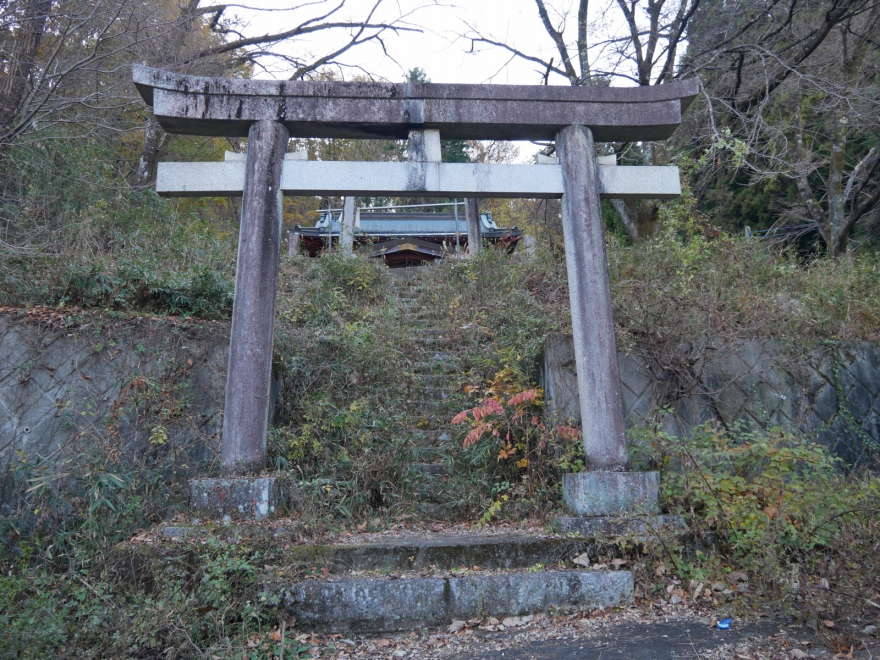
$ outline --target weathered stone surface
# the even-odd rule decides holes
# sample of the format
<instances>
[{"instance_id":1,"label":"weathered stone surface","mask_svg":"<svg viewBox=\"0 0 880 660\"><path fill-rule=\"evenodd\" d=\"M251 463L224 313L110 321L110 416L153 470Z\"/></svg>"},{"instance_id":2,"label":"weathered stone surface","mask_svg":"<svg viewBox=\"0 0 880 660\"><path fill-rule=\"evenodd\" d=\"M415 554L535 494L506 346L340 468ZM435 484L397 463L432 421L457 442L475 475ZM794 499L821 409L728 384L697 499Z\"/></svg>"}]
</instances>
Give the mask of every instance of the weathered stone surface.
<instances>
[{"instance_id":1,"label":"weathered stone surface","mask_svg":"<svg viewBox=\"0 0 880 660\"><path fill-rule=\"evenodd\" d=\"M813 410L817 416L825 422L831 421L838 412L839 408L839 401L837 395L836 389L832 384L825 384L823 380L819 384L820 389L814 393Z\"/></svg>"},{"instance_id":2,"label":"weathered stone surface","mask_svg":"<svg viewBox=\"0 0 880 660\"><path fill-rule=\"evenodd\" d=\"M229 520L213 520L209 521L196 518L190 523L171 523L161 525L156 531L157 538L162 541L171 541L176 543L193 542L201 543L209 540L236 545L241 543L258 544L280 544L298 548L303 536L303 526L300 522L282 518L270 525L262 521L253 521L241 519L232 519L231 515ZM162 547L154 545L141 548L142 554L150 555L153 549Z\"/></svg>"},{"instance_id":3,"label":"weathered stone surface","mask_svg":"<svg viewBox=\"0 0 880 660\"><path fill-rule=\"evenodd\" d=\"M626 445L615 329L605 245L604 224L597 186L598 170L592 133L584 126L565 127L557 136L556 147L563 174L564 194L561 206L576 366L583 441L587 465L592 470L626 470L629 462Z\"/></svg>"},{"instance_id":4,"label":"weathered stone surface","mask_svg":"<svg viewBox=\"0 0 880 660\"><path fill-rule=\"evenodd\" d=\"M439 130L434 129L426 130L413 130L409 131L407 146L407 160L414 163L437 162L441 162L441 142Z\"/></svg>"},{"instance_id":5,"label":"weathered stone surface","mask_svg":"<svg viewBox=\"0 0 880 660\"><path fill-rule=\"evenodd\" d=\"M482 250L482 231L479 212L478 199L471 197L465 199L465 211L467 227L468 243L468 253L473 256Z\"/></svg>"},{"instance_id":6,"label":"weathered stone surface","mask_svg":"<svg viewBox=\"0 0 880 660\"><path fill-rule=\"evenodd\" d=\"M449 536L439 535L433 538L409 539L405 538L373 543L322 546L312 554L306 545L293 549L292 557L300 552L310 554L312 563L333 573L360 570L416 571L434 567L441 570L478 566L486 570L527 568L539 564L551 566L590 549L583 541L557 537L538 537L527 535L502 535L489 537L474 535L461 535Z\"/></svg>"},{"instance_id":7,"label":"weathered stone surface","mask_svg":"<svg viewBox=\"0 0 880 660\"><path fill-rule=\"evenodd\" d=\"M292 566L306 567L330 574L346 574L352 571L381 571L398 572L432 570L448 570L477 566L485 570L509 570L533 567L538 564L549 567L564 565L573 557L596 550L586 538L574 538L558 535L503 534L490 536L475 534L437 534L385 539L377 541L332 544L302 543L303 525L281 519L270 524L252 524L247 521L237 520L222 524L214 522L164 524L157 529L159 540L177 542L213 540L235 544L241 542L281 544L285 546L284 561ZM217 515L209 516L216 521Z\"/></svg>"},{"instance_id":8,"label":"weathered stone surface","mask_svg":"<svg viewBox=\"0 0 880 660\"><path fill-rule=\"evenodd\" d=\"M557 530L561 533L576 533L585 538L603 538L625 536L637 537L641 539L648 538L661 532L680 531L686 528L685 519L680 515L652 515L650 516L626 517L595 516L591 517L558 516L555 520Z\"/></svg>"},{"instance_id":9,"label":"weathered stone surface","mask_svg":"<svg viewBox=\"0 0 880 660\"><path fill-rule=\"evenodd\" d=\"M340 248L343 252L350 253L353 251L356 209L356 198L352 196L345 196L343 199L343 209L340 233Z\"/></svg>"},{"instance_id":10,"label":"weathered stone surface","mask_svg":"<svg viewBox=\"0 0 880 660\"><path fill-rule=\"evenodd\" d=\"M281 168L288 140L287 129L279 123L264 121L254 123L250 130L247 169L240 227L235 287L221 446L221 464L228 473L255 471L265 467L267 431L269 421L275 312L282 209L280 189Z\"/></svg>"},{"instance_id":11,"label":"weathered stone surface","mask_svg":"<svg viewBox=\"0 0 880 660\"><path fill-rule=\"evenodd\" d=\"M575 360L574 345L571 336L552 332L545 341L540 372L540 384L544 391L548 407L553 414L555 423L579 426L581 421L577 376L577 368Z\"/></svg>"},{"instance_id":12,"label":"weathered stone surface","mask_svg":"<svg viewBox=\"0 0 880 660\"><path fill-rule=\"evenodd\" d=\"M196 515L203 516L216 520L227 517L239 519L260 520L276 515L281 502L279 481L273 477L240 477L221 479L209 478L193 479L190 483L190 509Z\"/></svg>"},{"instance_id":13,"label":"weathered stone surface","mask_svg":"<svg viewBox=\"0 0 880 660\"><path fill-rule=\"evenodd\" d=\"M547 571L538 573L527 573L483 576L479 575L449 579L450 601L449 616L454 620L466 620L480 615L497 616L520 615L543 611L556 607L609 607L626 604L632 600L633 583L632 574L624 571Z\"/></svg>"},{"instance_id":14,"label":"weathered stone surface","mask_svg":"<svg viewBox=\"0 0 880 660\"><path fill-rule=\"evenodd\" d=\"M441 578L418 578L395 580L365 578L339 581L316 580L299 583L286 590L283 601L285 611L294 616L299 627L330 632L387 632L439 626L450 622L446 597L447 581Z\"/></svg>"},{"instance_id":15,"label":"weathered stone surface","mask_svg":"<svg viewBox=\"0 0 880 660\"><path fill-rule=\"evenodd\" d=\"M564 474L562 483L564 504L567 510L576 516L612 516L624 514L655 514L659 512L659 472L610 472L594 471L574 474Z\"/></svg>"},{"instance_id":16,"label":"weathered stone surface","mask_svg":"<svg viewBox=\"0 0 880 660\"><path fill-rule=\"evenodd\" d=\"M189 76L135 65L133 69L134 82L166 132L245 137L251 122L266 120L282 122L294 137L406 138L411 129L438 129L444 139L488 139L521 140L552 139L565 126L579 124L589 126L599 141L661 140L669 137L681 121L681 115L699 91L698 79L648 87L548 86L412 84L252 80Z\"/></svg>"},{"instance_id":17,"label":"weathered stone surface","mask_svg":"<svg viewBox=\"0 0 880 660\"><path fill-rule=\"evenodd\" d=\"M36 310L0 313L0 474L13 467L19 455L31 460L39 454L61 465L68 460L85 461L109 441L135 459L175 465L175 476L187 477L216 455L227 361L229 323L152 317L107 318L77 310ZM69 319L57 327L38 319L43 313ZM150 442L151 436L164 438L164 442ZM162 411L178 410L172 417ZM160 396L163 405L153 405Z\"/></svg>"},{"instance_id":18,"label":"weathered stone surface","mask_svg":"<svg viewBox=\"0 0 880 660\"><path fill-rule=\"evenodd\" d=\"M319 580L302 582L284 590L283 605L285 611L296 618L298 627L329 632L389 632L444 625L453 621L485 616L519 615L556 608L575 607L589 608L615 606L631 602L633 593L632 574L620 571L561 571L551 572L440 578L432 578Z\"/></svg>"},{"instance_id":19,"label":"weathered stone surface","mask_svg":"<svg viewBox=\"0 0 880 660\"><path fill-rule=\"evenodd\" d=\"M281 188L283 194L293 196L324 195L368 196L393 196L402 192L412 196L560 198L563 193L561 166L546 166L416 161L397 163L318 161L285 161L282 169ZM156 188L158 194L166 197L241 196L244 186L245 170L243 161L221 162L165 162L158 165ZM674 166L599 166L599 190L601 199L675 199L681 194L679 169Z\"/></svg>"}]
</instances>

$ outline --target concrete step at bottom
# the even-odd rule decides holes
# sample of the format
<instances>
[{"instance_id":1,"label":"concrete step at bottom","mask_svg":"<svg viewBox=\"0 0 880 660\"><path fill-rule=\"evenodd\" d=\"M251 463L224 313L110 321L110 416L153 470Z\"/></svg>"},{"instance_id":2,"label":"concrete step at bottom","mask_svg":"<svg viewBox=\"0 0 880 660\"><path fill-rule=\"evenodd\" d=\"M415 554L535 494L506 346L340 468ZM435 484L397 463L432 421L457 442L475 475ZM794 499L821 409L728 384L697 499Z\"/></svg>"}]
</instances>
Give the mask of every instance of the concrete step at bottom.
<instances>
[{"instance_id":1,"label":"concrete step at bottom","mask_svg":"<svg viewBox=\"0 0 880 660\"><path fill-rule=\"evenodd\" d=\"M286 613L295 617L298 628L330 633L407 631L448 625L453 621L488 616L520 616L562 608L591 609L624 605L633 601L633 578L631 573L623 571L543 571L439 577L325 579L305 581L280 589L272 600L278 602Z\"/></svg>"}]
</instances>

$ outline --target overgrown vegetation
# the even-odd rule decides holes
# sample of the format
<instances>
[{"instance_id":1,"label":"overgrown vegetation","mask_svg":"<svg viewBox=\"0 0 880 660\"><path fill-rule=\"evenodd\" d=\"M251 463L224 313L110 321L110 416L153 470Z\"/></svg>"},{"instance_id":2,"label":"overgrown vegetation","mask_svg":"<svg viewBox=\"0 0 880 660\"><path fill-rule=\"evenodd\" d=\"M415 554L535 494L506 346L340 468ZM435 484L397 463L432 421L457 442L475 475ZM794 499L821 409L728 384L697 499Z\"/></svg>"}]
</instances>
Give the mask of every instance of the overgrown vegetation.
<instances>
[{"instance_id":1,"label":"overgrown vegetation","mask_svg":"<svg viewBox=\"0 0 880 660\"><path fill-rule=\"evenodd\" d=\"M880 483L876 475L846 466L814 442L773 426L702 425L683 438L664 432L663 420L675 404L693 395L711 396L705 366L745 340L773 340L795 360L822 343L880 340L880 258L875 250L880 209L876 43L880 13L868 0L722 3L686 0L641 17L637 1L621 19L566 36L562 5L541 2L543 25L559 52L540 69L573 85L603 84L620 75L647 85L699 74L704 88L670 146L636 142L601 146L625 164L678 164L696 192L668 205L647 200L603 202L619 346L640 358L663 388L663 404L630 437L635 466L661 471L664 509L684 516L694 537L715 540L715 555L690 554L673 542L651 549L634 564L643 598L661 599L676 591L710 589L721 608L745 609L757 594L815 623L877 608ZM248 39L226 5L211 9L188 3L110 1L59 3L15 0L0 5L0 221L0 306L43 307L58 332L79 333L112 361L126 326L146 314L226 320L231 312L239 203L235 200L161 200L150 189L158 160L220 160L225 149L244 150L242 141L165 136L129 83L131 61L210 75L249 76L274 47L303 32L321 32L327 53L283 49L293 78L339 79L329 67L347 50L405 28L405 17L389 14L388 22L338 23L347 3L302 3L285 15L283 32ZM364 256L282 260L275 348L285 394L270 440L271 468L294 489L299 540L345 528L380 530L412 519L496 523L547 519L559 507L561 474L583 468L578 433L548 418L534 362L548 333L568 330L569 312L558 200L487 200L483 204L504 227L517 224L540 239L532 259L487 250L474 260L448 260L424 271L425 326L439 330L458 355L451 396L436 410L437 419L454 424L449 438L429 450L415 439L432 422L414 404L417 362L433 359L403 316L387 270ZM259 592L281 550L271 542L193 544L152 561L129 540L182 510L188 474L213 471L216 439L209 431L192 447L179 440L189 414L185 392L193 363L182 355L159 374L119 374L121 395L106 411L93 399L78 409L59 398L57 414L75 431L75 442L44 457L20 450L0 485L0 658L195 657L262 658L278 651L277 619ZM402 160L402 141L324 140L294 142L321 160ZM443 161L510 162L518 157L514 144L443 142ZM814 237L801 252L741 238L742 230L805 222ZM317 209L338 206L338 198L288 198L284 209L289 224L311 224ZM619 61L603 72L589 41L596 27L619 45ZM440 462L449 474L435 484L426 507L414 464ZM308 657L308 644L284 637L287 658ZM163 344L131 352L160 362L170 346ZM121 443L120 426L137 427L137 442ZM414 69L408 80L428 83L426 72Z\"/></svg>"},{"instance_id":2,"label":"overgrown vegetation","mask_svg":"<svg viewBox=\"0 0 880 660\"><path fill-rule=\"evenodd\" d=\"M109 163L118 162L125 149L96 140L73 140L62 133L37 145L24 145L13 150L0 165L0 176L6 177L6 193L0 218L27 218L27 224L7 225L5 239L28 243L27 249L0 251L0 304L21 306L34 303L139 310L210 318L228 316L231 307L236 229L226 201L163 201L150 191L135 192ZM33 173L28 181L11 175L19 167Z\"/></svg>"},{"instance_id":3,"label":"overgrown vegetation","mask_svg":"<svg viewBox=\"0 0 880 660\"><path fill-rule=\"evenodd\" d=\"M269 546L204 545L196 557L168 556L168 571L131 574L133 558L113 546L172 514L183 495L168 479L173 438L158 433L146 463L112 447L83 454L61 482L49 466L24 461L10 478L22 499L15 511L4 515L0 620L7 634L6 657L156 655L173 646L181 658L204 652L238 658L250 635L270 632L278 622L261 603L257 587L271 558ZM279 422L270 438L272 467L294 485L304 535L345 526L381 529L418 509L410 465L420 457L409 433L421 423L409 411L412 330L404 326L388 272L369 258L336 255L283 261L275 346L287 389ZM650 428L633 435L633 454L639 466L661 469L665 509L684 514L695 535L716 535L720 552L713 557L692 557L671 546L645 559L693 588L740 569L752 577L747 593L721 597L728 607L745 607L753 594L771 595L809 616L858 611L870 593L877 566L870 550L877 532L879 480L870 474L844 475L824 449L784 432L704 427L683 440ZM431 324L443 328L462 357L450 410L471 410L442 452L452 474L438 493L450 518L495 522L549 514L559 503L558 474L580 467L577 434L546 425L533 363L547 332L566 329L567 295L563 261L547 250L525 260L489 250L473 261L447 261L424 271L432 285L423 291ZM792 255L714 233L674 205L665 219L665 231L643 247L608 244L621 344L631 350L675 352L711 332L727 340L775 336L797 346L827 338L871 339L877 336L877 268L873 257L805 262ZM91 303L168 310L127 295L121 269L105 279L107 291ZM133 395L163 397L169 388L136 386ZM91 273L102 274L121 261L93 261ZM813 588L824 578L836 591ZM152 258L146 241L142 258ZM35 640L35 626L46 632Z\"/></svg>"},{"instance_id":4,"label":"overgrown vegetation","mask_svg":"<svg viewBox=\"0 0 880 660\"><path fill-rule=\"evenodd\" d=\"M729 612L744 611L762 599L773 601L776 612L792 613L807 622L835 648L847 650L855 643L851 630L835 629L834 620L869 623L875 614L876 576L880 568L875 550L880 523L880 477L870 473L847 475L824 447L778 428L760 432L737 428L732 434L706 424L685 438L672 437L656 428L636 433L631 450L639 468L661 471L661 499L665 510L685 516L691 535L716 545L716 554L665 554L656 551L654 563L663 582L674 574L693 595L704 589Z\"/></svg>"}]
</instances>

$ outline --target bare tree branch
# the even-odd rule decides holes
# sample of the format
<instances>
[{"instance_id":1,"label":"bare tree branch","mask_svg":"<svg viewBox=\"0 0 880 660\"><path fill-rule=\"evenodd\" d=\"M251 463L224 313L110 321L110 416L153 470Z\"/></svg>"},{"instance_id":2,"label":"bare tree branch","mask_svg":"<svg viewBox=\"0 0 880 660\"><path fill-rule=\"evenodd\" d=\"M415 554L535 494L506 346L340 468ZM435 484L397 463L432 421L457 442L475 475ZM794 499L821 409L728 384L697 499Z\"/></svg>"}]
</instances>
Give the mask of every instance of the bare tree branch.
<instances>
[{"instance_id":1,"label":"bare tree branch","mask_svg":"<svg viewBox=\"0 0 880 660\"><path fill-rule=\"evenodd\" d=\"M573 66L561 32L555 29L550 21L544 1L545 0L535 0L538 8L539 15L546 31L554 42L558 51L565 70L565 74L572 85L577 85L580 79Z\"/></svg>"}]
</instances>

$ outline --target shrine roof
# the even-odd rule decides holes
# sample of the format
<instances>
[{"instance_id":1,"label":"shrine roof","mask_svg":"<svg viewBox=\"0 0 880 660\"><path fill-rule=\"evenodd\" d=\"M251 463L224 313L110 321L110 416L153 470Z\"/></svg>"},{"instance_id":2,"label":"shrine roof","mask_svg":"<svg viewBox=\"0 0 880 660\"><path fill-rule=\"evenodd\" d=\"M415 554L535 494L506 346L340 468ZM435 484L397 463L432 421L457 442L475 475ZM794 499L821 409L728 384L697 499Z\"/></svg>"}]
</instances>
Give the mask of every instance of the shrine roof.
<instances>
[{"instance_id":1,"label":"shrine roof","mask_svg":"<svg viewBox=\"0 0 880 660\"><path fill-rule=\"evenodd\" d=\"M699 80L694 79L646 87L480 85L314 81L285 81L198 77L135 65L133 69L134 83L164 129L173 133L245 137L251 124L262 119L284 122L293 137L406 138L410 130L439 129L443 139L495 139L518 140L553 139L558 131L567 125L582 124L590 127L597 141L663 140L669 137L680 123L682 115L699 91Z\"/></svg>"}]
</instances>

